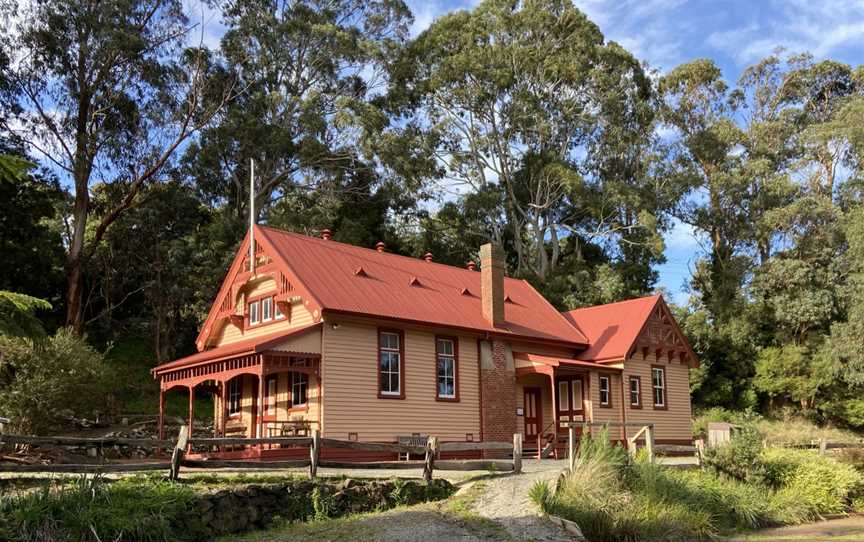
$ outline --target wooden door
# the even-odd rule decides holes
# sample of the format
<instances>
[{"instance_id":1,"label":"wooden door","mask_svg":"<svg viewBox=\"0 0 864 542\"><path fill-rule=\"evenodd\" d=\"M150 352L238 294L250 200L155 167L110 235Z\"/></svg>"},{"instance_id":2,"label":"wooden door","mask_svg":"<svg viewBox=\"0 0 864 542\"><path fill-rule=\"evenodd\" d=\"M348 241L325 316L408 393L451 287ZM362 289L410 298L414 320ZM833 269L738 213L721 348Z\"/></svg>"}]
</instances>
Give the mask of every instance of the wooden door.
<instances>
[{"instance_id":1,"label":"wooden door","mask_svg":"<svg viewBox=\"0 0 864 542\"><path fill-rule=\"evenodd\" d=\"M559 432L566 432L567 428L561 426L562 423L573 422L581 422L585 421L584 404L586 389L584 380L582 376L560 376L556 378L556 405L557 419L559 423Z\"/></svg>"},{"instance_id":2,"label":"wooden door","mask_svg":"<svg viewBox=\"0 0 864 542\"><path fill-rule=\"evenodd\" d=\"M523 417L525 432L525 443L536 443L537 437L543 429L542 420L542 413L541 392L539 388L535 387L524 387L524 402Z\"/></svg>"}]
</instances>

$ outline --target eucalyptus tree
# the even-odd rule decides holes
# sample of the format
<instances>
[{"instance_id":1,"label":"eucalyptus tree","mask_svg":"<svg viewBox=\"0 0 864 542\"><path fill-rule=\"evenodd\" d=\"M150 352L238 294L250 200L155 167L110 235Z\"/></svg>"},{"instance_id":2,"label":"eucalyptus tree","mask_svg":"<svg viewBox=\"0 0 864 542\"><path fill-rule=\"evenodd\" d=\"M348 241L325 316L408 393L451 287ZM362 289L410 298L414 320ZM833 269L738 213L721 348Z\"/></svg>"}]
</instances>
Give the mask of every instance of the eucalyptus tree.
<instances>
[{"instance_id":1,"label":"eucalyptus tree","mask_svg":"<svg viewBox=\"0 0 864 542\"><path fill-rule=\"evenodd\" d=\"M219 3L227 30L221 41L221 54L227 69L235 75L243 92L219 117L219 122L203 132L199 142L188 150L184 160L189 177L199 186L203 195L215 204L227 203L239 218L247 210L250 159L256 159L256 214L266 213L279 198L304 196L298 192L329 188L332 196L353 188L348 181L354 171L372 168L365 137L381 122L380 113L372 101L382 87L382 62L406 39L411 13L401 0L250 0ZM341 178L347 183L333 185L333 180ZM363 174L371 183L375 177Z\"/></svg>"},{"instance_id":2,"label":"eucalyptus tree","mask_svg":"<svg viewBox=\"0 0 864 542\"><path fill-rule=\"evenodd\" d=\"M561 236L616 239L637 229L654 227L654 220L637 221L635 212L625 221L610 200L604 200L597 170L613 166L611 162L601 165L585 158L587 149L610 149L612 140L637 132L644 138L653 117L644 105L650 95L650 84L638 62L618 45L605 42L600 30L567 0L538 0L523 2L486 0L470 11L461 11L442 16L412 42L390 66L391 106L399 118L387 135L411 140L427 167L424 172L443 189L453 189L462 194L486 194L497 185L504 195L500 208L491 207L492 216L483 235L508 244L517 274L545 277L559 265ZM645 172L629 163L642 158L637 150L621 159L631 171L622 176L643 179Z\"/></svg>"},{"instance_id":3,"label":"eucalyptus tree","mask_svg":"<svg viewBox=\"0 0 864 542\"><path fill-rule=\"evenodd\" d=\"M212 117L230 93L230 84L212 86L213 67L205 51L183 49L189 27L180 0L60 0L52 2L14 3L5 6L4 18L18 21L3 35L3 45L11 58L9 72L10 91L6 95L7 110L16 113L14 122L7 125L72 186L73 196L68 237L66 323L81 333L84 320L85 265L113 223L138 201L139 194L158 178L176 150ZM91 202L91 190L95 184L105 184L118 195L112 208L95 210Z\"/></svg>"}]
</instances>

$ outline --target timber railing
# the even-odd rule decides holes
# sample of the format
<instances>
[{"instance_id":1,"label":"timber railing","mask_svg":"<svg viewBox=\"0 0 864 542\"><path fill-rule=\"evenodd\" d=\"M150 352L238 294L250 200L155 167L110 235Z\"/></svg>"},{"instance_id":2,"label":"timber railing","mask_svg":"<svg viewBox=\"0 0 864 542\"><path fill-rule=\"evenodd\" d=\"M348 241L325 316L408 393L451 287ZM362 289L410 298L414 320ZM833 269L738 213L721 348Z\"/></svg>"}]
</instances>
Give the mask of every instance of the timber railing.
<instances>
[{"instance_id":1,"label":"timber railing","mask_svg":"<svg viewBox=\"0 0 864 542\"><path fill-rule=\"evenodd\" d=\"M696 457L697 464L701 463L701 452L698 446L662 444L655 444L655 428L653 423L637 422L563 422L560 426L568 428L567 456L569 470L574 470L579 439L576 433L576 428L581 428L583 435L592 435L595 428L634 428L638 429L635 434L626 438L627 449L631 456L637 453L639 440L643 440L643 447L650 461L654 461L656 456L678 454L691 455Z\"/></svg>"},{"instance_id":2,"label":"timber railing","mask_svg":"<svg viewBox=\"0 0 864 542\"><path fill-rule=\"evenodd\" d=\"M0 445L77 446L97 449L112 446L134 446L143 448L171 450L171 460L133 463L69 464L11 464L0 462L0 472L104 473L167 470L171 480L179 478L181 468L214 469L272 469L309 468L310 478L316 478L318 468L353 469L404 469L422 468L424 480L431 480L434 471L461 471L482 470L504 472L522 472L522 434L514 434L512 444L507 442L441 442L434 436L428 436L425 447L399 443L356 442L322 437L316 429L311 437L226 438L189 438L188 427L183 425L176 440L115 438L43 437L0 434ZM213 447L237 445L255 446L276 445L291 447L309 447L309 459L267 461L259 459L192 459L185 456L195 445ZM334 448L369 452L423 455L423 460L405 460L358 462L321 459L322 448ZM441 452L461 452L491 451L507 455L512 453L512 459L439 460Z\"/></svg>"}]
</instances>

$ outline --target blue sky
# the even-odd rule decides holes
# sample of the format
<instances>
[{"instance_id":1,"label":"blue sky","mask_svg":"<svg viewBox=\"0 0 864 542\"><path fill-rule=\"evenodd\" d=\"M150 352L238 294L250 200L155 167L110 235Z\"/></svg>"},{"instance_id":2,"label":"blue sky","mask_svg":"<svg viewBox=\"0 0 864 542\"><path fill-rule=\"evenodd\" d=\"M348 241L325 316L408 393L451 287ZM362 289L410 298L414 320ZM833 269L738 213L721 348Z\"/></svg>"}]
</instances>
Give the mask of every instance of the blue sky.
<instances>
[{"instance_id":1,"label":"blue sky","mask_svg":"<svg viewBox=\"0 0 864 542\"><path fill-rule=\"evenodd\" d=\"M810 52L818 59L829 58L855 65L864 64L864 0L574 0L575 4L597 24L607 39L616 41L662 73L681 63L704 57L712 58L721 68L727 80L733 84L744 68L781 47L791 52ZM679 224L666 237L668 263L660 267L660 284L672 293L677 303L686 302L687 295L683 287L690 275L695 261L702 252L702 244L689 228ZM406 0L416 18L411 32L415 35L429 26L436 17L454 10L472 8L478 2L467 0L440 0L436 1ZM222 31L217 14L205 8L196 0L186 0L192 20L204 20L204 42L216 46Z\"/></svg>"}]
</instances>

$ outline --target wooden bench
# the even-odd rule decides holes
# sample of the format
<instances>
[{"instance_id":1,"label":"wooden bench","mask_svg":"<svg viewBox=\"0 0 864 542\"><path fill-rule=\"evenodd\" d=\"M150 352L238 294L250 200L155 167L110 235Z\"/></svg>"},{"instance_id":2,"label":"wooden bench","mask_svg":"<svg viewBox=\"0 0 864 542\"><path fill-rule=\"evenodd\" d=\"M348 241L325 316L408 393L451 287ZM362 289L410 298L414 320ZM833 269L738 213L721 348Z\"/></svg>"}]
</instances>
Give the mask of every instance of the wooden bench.
<instances>
[{"instance_id":1,"label":"wooden bench","mask_svg":"<svg viewBox=\"0 0 864 542\"><path fill-rule=\"evenodd\" d=\"M399 444L424 448L427 446L428 436L424 436L417 434L409 436L397 436L397 443ZM404 456L404 460L409 460L411 454L405 453ZM402 460L402 453L399 454L399 459Z\"/></svg>"}]
</instances>

